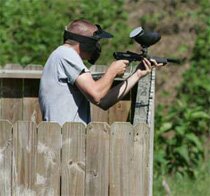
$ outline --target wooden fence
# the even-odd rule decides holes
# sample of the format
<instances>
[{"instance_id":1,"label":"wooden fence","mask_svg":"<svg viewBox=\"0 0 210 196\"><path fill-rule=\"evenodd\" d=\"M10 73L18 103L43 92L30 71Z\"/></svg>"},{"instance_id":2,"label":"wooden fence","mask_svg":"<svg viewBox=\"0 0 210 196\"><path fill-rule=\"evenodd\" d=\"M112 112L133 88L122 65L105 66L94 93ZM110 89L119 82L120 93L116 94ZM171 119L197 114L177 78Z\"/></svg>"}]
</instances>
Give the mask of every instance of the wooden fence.
<instances>
[{"instance_id":1,"label":"wooden fence","mask_svg":"<svg viewBox=\"0 0 210 196\"><path fill-rule=\"evenodd\" d=\"M23 68L21 66L9 64L0 70L0 176L0 196L43 196L55 196L59 195L66 196L71 195L78 196L82 195L101 196L105 195L112 196L152 196L153 160L154 116L154 83L155 79L154 72L140 80L138 84L133 88L125 98L106 111L104 111L91 104L91 113L92 121L89 125L85 126L79 123L66 123L62 128L56 123L42 122L38 99L39 82L43 67L31 65ZM101 71L94 68L92 69L92 73L95 79L99 78L104 69ZM123 80L123 78L117 78L114 82L115 85Z\"/></svg>"},{"instance_id":2,"label":"wooden fence","mask_svg":"<svg viewBox=\"0 0 210 196\"><path fill-rule=\"evenodd\" d=\"M110 126L106 123L95 122L85 126L81 123L66 123L62 128L56 123L50 122L41 122L37 127L35 123L28 121L18 121L12 125L9 121L0 120L0 196L7 196L13 195L22 196L55 196L60 195L65 196L69 195L76 196L84 195L89 196L138 196L143 196L148 195L149 183L148 170L149 148L149 128L144 122L134 126L127 122L119 122L114 123Z\"/></svg>"}]
</instances>

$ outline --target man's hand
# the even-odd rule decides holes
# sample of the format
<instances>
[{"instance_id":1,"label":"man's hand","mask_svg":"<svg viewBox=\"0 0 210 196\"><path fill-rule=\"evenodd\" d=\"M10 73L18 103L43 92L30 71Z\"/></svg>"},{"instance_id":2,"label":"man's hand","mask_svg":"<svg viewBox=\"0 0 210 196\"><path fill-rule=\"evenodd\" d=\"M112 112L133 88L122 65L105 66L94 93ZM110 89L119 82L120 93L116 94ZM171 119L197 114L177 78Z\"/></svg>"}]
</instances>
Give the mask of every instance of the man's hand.
<instances>
[{"instance_id":1,"label":"man's hand","mask_svg":"<svg viewBox=\"0 0 210 196\"><path fill-rule=\"evenodd\" d=\"M109 73L114 75L115 77L118 76L122 76L124 74L129 63L129 61L127 60L119 60L112 62L112 63L108 69L107 72L109 72Z\"/></svg>"},{"instance_id":2,"label":"man's hand","mask_svg":"<svg viewBox=\"0 0 210 196\"><path fill-rule=\"evenodd\" d=\"M136 69L139 78L141 78L145 76L151 72L153 68L159 67L163 66L163 63L157 63L156 60L152 59L148 60L149 59L144 58L137 68L137 71Z\"/></svg>"}]
</instances>

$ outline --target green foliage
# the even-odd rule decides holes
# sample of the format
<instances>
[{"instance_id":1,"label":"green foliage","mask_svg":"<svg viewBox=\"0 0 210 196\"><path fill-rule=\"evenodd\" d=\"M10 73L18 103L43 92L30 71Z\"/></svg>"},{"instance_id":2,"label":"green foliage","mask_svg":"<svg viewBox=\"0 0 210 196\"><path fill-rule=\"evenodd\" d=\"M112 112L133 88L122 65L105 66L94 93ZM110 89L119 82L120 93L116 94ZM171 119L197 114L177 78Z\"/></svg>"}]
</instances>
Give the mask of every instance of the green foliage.
<instances>
[{"instance_id":1,"label":"green foliage","mask_svg":"<svg viewBox=\"0 0 210 196\"><path fill-rule=\"evenodd\" d=\"M1 17L0 42L1 42L0 53L1 55L0 64L11 63L18 63L22 64L35 63L43 63L46 59L48 54L47 53L53 49L57 44L61 42L61 34L60 30L63 28L64 22L62 19L62 15L58 12L56 15L53 9L53 5L50 1L26 0L14 1L16 0L1 0L1 12L0 19Z\"/></svg>"},{"instance_id":2,"label":"green foliage","mask_svg":"<svg viewBox=\"0 0 210 196\"><path fill-rule=\"evenodd\" d=\"M99 63L107 63L107 61L112 59L112 53L116 50L127 47L129 38L127 40L129 30L126 24L126 20L127 16L123 10L123 0L118 0L114 1L108 0L102 1L94 0L90 1L86 0L72 1L64 0L18 0L20 1L12 0L0 0L1 7L0 16L0 41L1 45L0 50L0 64L3 65L7 63L17 63L24 65L31 63L36 64L44 64L48 56L52 50L62 43L62 35L64 27L70 22L75 19L82 18L88 19L94 23L98 23L116 36L113 39L102 43L104 52Z\"/></svg>"},{"instance_id":3,"label":"green foliage","mask_svg":"<svg viewBox=\"0 0 210 196\"><path fill-rule=\"evenodd\" d=\"M205 7L202 7L200 16L203 18L204 26L203 30L198 33L193 53L191 68L184 74L184 78L182 83L178 90L177 101L170 106L168 113L165 113L161 105L157 110L156 117L156 134L155 139L156 143L155 146L156 150L155 157L155 165L156 171L159 171L163 174L169 173L183 176L186 175L197 177L197 166L203 161L204 155L203 142L208 133L210 126L210 82L210 68L209 63L210 55L209 51L210 41L210 21L206 9L210 11L204 0L200 3Z\"/></svg>"},{"instance_id":4,"label":"green foliage","mask_svg":"<svg viewBox=\"0 0 210 196\"><path fill-rule=\"evenodd\" d=\"M196 179L189 178L188 176L180 178L179 176L175 176L161 177L159 176L154 179L154 188L153 192L154 192L153 196L160 196L167 195L165 190L163 187L163 179L170 189L170 195L173 196L199 196L197 195L205 196L210 195L210 191L209 187L210 181L210 162L208 162L198 169L198 174Z\"/></svg>"}]
</instances>

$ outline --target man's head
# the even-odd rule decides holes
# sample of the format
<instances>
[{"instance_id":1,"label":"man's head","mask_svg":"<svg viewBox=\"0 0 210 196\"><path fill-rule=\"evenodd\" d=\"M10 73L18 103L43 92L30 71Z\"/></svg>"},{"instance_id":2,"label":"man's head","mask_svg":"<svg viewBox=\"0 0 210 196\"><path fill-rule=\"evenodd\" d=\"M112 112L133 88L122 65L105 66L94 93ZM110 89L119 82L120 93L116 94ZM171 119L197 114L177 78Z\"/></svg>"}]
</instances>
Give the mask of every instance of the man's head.
<instances>
[{"instance_id":1,"label":"man's head","mask_svg":"<svg viewBox=\"0 0 210 196\"><path fill-rule=\"evenodd\" d=\"M64 43L74 46L79 44L80 51L80 55L83 59L87 59L90 63L94 64L99 57L100 56L101 48L99 42L100 39L105 38L110 38L113 36L101 29L100 25L95 25L86 20L75 20L67 26L64 32Z\"/></svg>"},{"instance_id":2,"label":"man's head","mask_svg":"<svg viewBox=\"0 0 210 196\"><path fill-rule=\"evenodd\" d=\"M96 30L97 32L97 28L96 25L93 24L86 20L74 20L74 21L68 24L66 28L67 31L77 34L85 36L87 36L91 37Z\"/></svg>"}]
</instances>

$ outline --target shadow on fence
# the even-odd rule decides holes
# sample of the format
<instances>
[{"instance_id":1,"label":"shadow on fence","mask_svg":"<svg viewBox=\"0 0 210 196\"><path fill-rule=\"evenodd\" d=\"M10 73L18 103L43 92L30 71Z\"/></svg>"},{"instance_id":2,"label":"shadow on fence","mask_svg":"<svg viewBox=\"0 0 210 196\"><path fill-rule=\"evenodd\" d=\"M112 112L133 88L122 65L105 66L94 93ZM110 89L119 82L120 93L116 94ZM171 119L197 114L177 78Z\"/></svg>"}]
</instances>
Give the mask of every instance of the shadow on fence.
<instances>
[{"instance_id":1,"label":"shadow on fence","mask_svg":"<svg viewBox=\"0 0 210 196\"><path fill-rule=\"evenodd\" d=\"M149 128L145 123L141 123L134 126L127 122L115 122L110 127L107 123L97 122L92 122L86 126L81 123L67 123L61 128L57 123L49 122L41 122L38 126L34 123L30 121L18 121L12 125L9 121L0 120L0 196L21 195L25 195L29 196L40 195L47 196L60 195L65 196L69 195L78 196L82 195L97 196L109 195L110 196L133 196L138 195L143 196L148 195L149 180L148 171L149 149Z\"/></svg>"}]
</instances>

